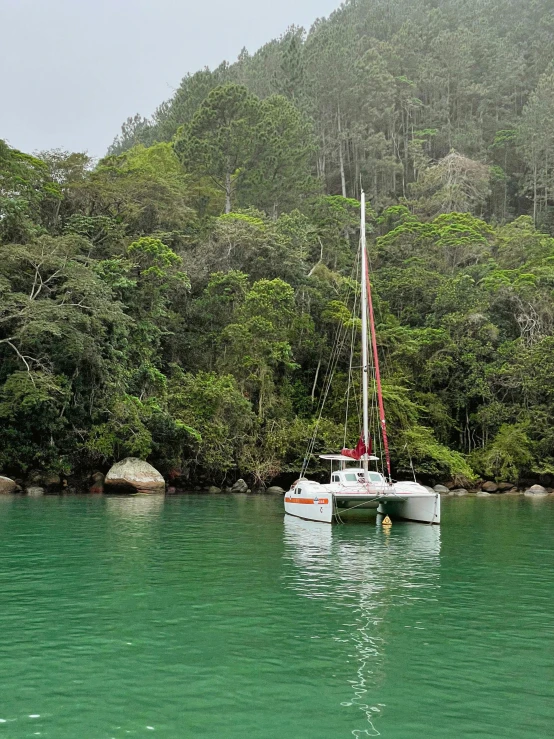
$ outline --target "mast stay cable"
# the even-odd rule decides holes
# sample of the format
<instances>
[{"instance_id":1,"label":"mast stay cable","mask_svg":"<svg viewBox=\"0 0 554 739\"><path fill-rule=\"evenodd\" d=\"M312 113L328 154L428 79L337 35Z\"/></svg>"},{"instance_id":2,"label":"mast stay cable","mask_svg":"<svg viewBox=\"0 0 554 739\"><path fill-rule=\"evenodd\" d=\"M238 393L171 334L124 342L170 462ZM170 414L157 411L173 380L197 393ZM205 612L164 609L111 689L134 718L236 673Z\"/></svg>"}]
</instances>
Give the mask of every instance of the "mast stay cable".
<instances>
[{"instance_id":1,"label":"mast stay cable","mask_svg":"<svg viewBox=\"0 0 554 739\"><path fill-rule=\"evenodd\" d=\"M369 309L369 320L371 337L371 341L379 410L380 424L386 461L386 464L389 484L391 481L391 470L390 455L387 432L383 398L377 345L370 279L369 278L369 262L367 253L365 233L365 196L362 192L363 213L362 234L363 232L362 246L363 254L362 258L363 264L364 285L366 291L367 305ZM364 361L364 375L367 380L367 368ZM364 433L365 431L365 418L364 420Z\"/></svg>"}]
</instances>

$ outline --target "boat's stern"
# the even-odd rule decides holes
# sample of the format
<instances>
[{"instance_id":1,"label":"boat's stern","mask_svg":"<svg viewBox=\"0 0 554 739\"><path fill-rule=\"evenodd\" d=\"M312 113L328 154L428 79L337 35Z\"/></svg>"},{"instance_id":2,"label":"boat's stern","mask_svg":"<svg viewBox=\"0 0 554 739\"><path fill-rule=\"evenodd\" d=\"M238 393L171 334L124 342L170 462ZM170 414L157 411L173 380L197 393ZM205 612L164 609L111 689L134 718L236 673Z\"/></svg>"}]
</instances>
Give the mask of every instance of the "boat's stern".
<instances>
[{"instance_id":1,"label":"boat's stern","mask_svg":"<svg viewBox=\"0 0 554 739\"><path fill-rule=\"evenodd\" d=\"M394 486L396 495L380 501L378 512L384 515L394 518L431 524L440 524L441 516L441 502L439 493L431 492L421 485L413 482L396 482Z\"/></svg>"}]
</instances>

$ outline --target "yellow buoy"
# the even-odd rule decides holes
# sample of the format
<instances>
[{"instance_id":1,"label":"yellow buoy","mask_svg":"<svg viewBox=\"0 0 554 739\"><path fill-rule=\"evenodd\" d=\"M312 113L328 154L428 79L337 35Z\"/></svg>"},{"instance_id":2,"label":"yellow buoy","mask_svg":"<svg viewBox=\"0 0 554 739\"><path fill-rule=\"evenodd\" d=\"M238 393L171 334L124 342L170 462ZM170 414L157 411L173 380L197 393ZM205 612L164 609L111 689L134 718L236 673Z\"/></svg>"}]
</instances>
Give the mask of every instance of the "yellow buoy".
<instances>
[{"instance_id":1,"label":"yellow buoy","mask_svg":"<svg viewBox=\"0 0 554 739\"><path fill-rule=\"evenodd\" d=\"M382 522L382 526L385 527L390 527L392 526L392 522L388 515L386 515Z\"/></svg>"}]
</instances>

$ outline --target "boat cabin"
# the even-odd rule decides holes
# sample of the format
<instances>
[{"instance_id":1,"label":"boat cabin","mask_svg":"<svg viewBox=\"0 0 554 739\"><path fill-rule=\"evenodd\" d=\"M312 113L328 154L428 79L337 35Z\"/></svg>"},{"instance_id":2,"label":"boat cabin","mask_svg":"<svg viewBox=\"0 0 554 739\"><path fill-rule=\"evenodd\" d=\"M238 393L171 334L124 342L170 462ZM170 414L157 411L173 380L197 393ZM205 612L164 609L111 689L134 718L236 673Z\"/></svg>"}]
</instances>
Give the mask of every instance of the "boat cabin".
<instances>
[{"instance_id":1,"label":"boat cabin","mask_svg":"<svg viewBox=\"0 0 554 739\"><path fill-rule=\"evenodd\" d=\"M362 468L345 468L341 470L332 472L330 482L342 484L348 486L363 483L365 482L364 471ZM368 479L370 483L383 484L385 481L383 477L380 473L373 471L368 471Z\"/></svg>"}]
</instances>

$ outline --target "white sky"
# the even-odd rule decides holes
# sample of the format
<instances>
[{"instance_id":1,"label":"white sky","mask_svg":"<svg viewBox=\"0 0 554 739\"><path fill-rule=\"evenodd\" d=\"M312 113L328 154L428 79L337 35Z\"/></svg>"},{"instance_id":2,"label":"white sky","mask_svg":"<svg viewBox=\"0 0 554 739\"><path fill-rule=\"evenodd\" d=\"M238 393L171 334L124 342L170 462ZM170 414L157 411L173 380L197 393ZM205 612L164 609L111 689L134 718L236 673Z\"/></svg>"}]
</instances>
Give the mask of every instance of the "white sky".
<instances>
[{"instance_id":1,"label":"white sky","mask_svg":"<svg viewBox=\"0 0 554 739\"><path fill-rule=\"evenodd\" d=\"M292 24L308 27L318 17L326 16L340 4L338 0L181 0L0 0L0 137L26 152L55 148L89 152L93 156L103 155L125 119L138 112L148 117L163 100L170 97L184 75L206 66L213 68L223 60L234 61L244 46L251 52L282 33Z\"/></svg>"}]
</instances>

